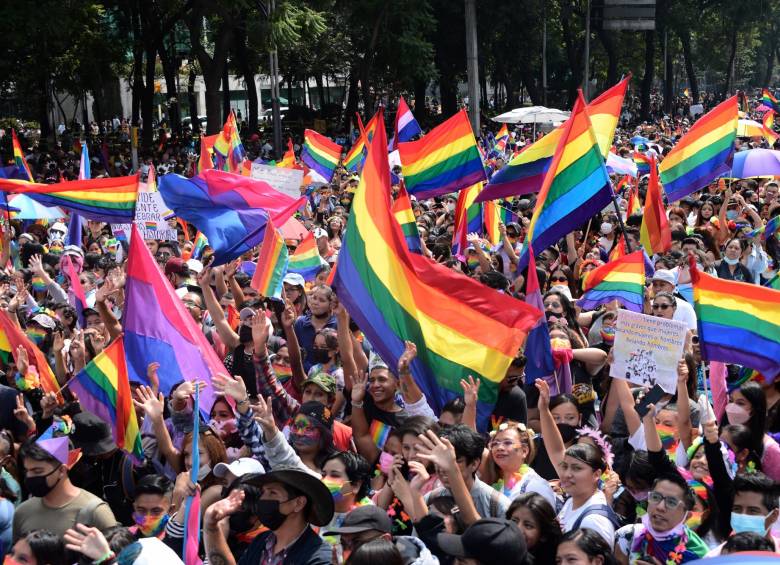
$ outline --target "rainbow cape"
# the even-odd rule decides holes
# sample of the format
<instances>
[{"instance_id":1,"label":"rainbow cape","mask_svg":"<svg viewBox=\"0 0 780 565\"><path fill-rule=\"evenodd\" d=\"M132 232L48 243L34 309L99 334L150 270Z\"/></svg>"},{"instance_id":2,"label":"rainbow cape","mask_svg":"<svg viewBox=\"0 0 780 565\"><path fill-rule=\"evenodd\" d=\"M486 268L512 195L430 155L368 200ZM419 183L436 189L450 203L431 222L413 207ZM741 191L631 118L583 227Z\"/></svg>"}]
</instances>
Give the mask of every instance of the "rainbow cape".
<instances>
[{"instance_id":1,"label":"rainbow cape","mask_svg":"<svg viewBox=\"0 0 780 565\"><path fill-rule=\"evenodd\" d=\"M776 113L780 113L780 103L774 95L767 89L763 87L762 91L762 95L760 100L763 105L771 109Z\"/></svg>"},{"instance_id":2,"label":"rainbow cape","mask_svg":"<svg viewBox=\"0 0 780 565\"><path fill-rule=\"evenodd\" d=\"M71 381L70 386L77 394L82 407L107 422L111 427L116 445L138 461L143 460L144 454L141 442L141 435L131 395L123 340L120 336L100 353L80 372Z\"/></svg>"},{"instance_id":3,"label":"rainbow cape","mask_svg":"<svg viewBox=\"0 0 780 565\"><path fill-rule=\"evenodd\" d=\"M462 110L432 130L422 138L413 142L400 143L398 149L407 190L412 195L418 198L428 198L456 191L486 180L485 172L475 138L466 111Z\"/></svg>"},{"instance_id":4,"label":"rainbow cape","mask_svg":"<svg viewBox=\"0 0 780 565\"><path fill-rule=\"evenodd\" d=\"M252 288L256 289L263 297L281 297L284 277L287 271L288 259L288 250L281 235L274 226L272 220L269 220L259 254L255 271L251 283Z\"/></svg>"},{"instance_id":5,"label":"rainbow cape","mask_svg":"<svg viewBox=\"0 0 780 565\"><path fill-rule=\"evenodd\" d=\"M697 269L695 261L691 258L690 263L695 309L698 321L698 332L703 357L707 360L738 364L759 371L770 384L780 372L780 291L752 284L724 280L702 273Z\"/></svg>"},{"instance_id":6,"label":"rainbow cape","mask_svg":"<svg viewBox=\"0 0 780 565\"><path fill-rule=\"evenodd\" d=\"M527 146L505 166L494 174L478 198L478 202L495 199L506 196L527 194L540 190L564 130L565 124L560 126L534 143ZM606 158L612 144L626 90L631 77L629 76L607 90L589 104L587 109L595 136L603 157Z\"/></svg>"},{"instance_id":7,"label":"rainbow cape","mask_svg":"<svg viewBox=\"0 0 780 565\"><path fill-rule=\"evenodd\" d=\"M328 264L320 256L314 236L313 232L309 232L289 258L288 265L288 272L300 274L308 282L314 280L321 267Z\"/></svg>"},{"instance_id":8,"label":"rainbow cape","mask_svg":"<svg viewBox=\"0 0 780 565\"><path fill-rule=\"evenodd\" d=\"M571 116L565 124L552 162L546 174L529 227L525 243L531 242L535 256L562 238L569 232L608 205L612 199L612 189L606 167L589 119L584 100L580 91ZM518 263L518 272L524 270L528 262L527 244Z\"/></svg>"},{"instance_id":9,"label":"rainbow cape","mask_svg":"<svg viewBox=\"0 0 780 565\"><path fill-rule=\"evenodd\" d=\"M409 250L414 253L422 253L422 249L420 237L415 218L411 205L411 201L405 188L401 185L396 198L392 206L393 213L400 226Z\"/></svg>"},{"instance_id":10,"label":"rainbow cape","mask_svg":"<svg viewBox=\"0 0 780 565\"><path fill-rule=\"evenodd\" d=\"M337 166L341 158L342 147L332 141L328 138L312 130L306 129L304 136L304 141L301 154L301 159L306 166L310 168L312 173L316 173L319 181L326 183L330 181Z\"/></svg>"},{"instance_id":11,"label":"rainbow cape","mask_svg":"<svg viewBox=\"0 0 780 565\"><path fill-rule=\"evenodd\" d=\"M246 152L241 142L234 112L233 113L232 109L226 120L222 130L217 136L213 144L213 150L216 157L217 164L217 168L229 172L240 173L242 163L246 157Z\"/></svg>"},{"instance_id":12,"label":"rainbow cape","mask_svg":"<svg viewBox=\"0 0 780 565\"><path fill-rule=\"evenodd\" d=\"M27 353L30 367L29 371L37 373L38 380L42 389L45 393L54 392L58 397L61 402L60 386L45 356L40 350L11 319L6 311L0 309L0 349L7 350L15 359L16 351L20 345ZM28 375L23 376L26 380Z\"/></svg>"},{"instance_id":13,"label":"rainbow cape","mask_svg":"<svg viewBox=\"0 0 780 565\"><path fill-rule=\"evenodd\" d=\"M34 183L12 179L0 179L0 190L7 192L22 193L46 206L59 206L79 214L89 219L114 223L130 222L134 220L139 178L137 174L132 176L80 180L50 184Z\"/></svg>"},{"instance_id":14,"label":"rainbow cape","mask_svg":"<svg viewBox=\"0 0 780 565\"><path fill-rule=\"evenodd\" d=\"M452 253L454 257L464 258L467 245L467 235L472 232L481 233L483 224L482 211L482 205L474 202L477 196L483 188L484 183L480 182L459 192L455 210L454 229L453 236Z\"/></svg>"},{"instance_id":15,"label":"rainbow cape","mask_svg":"<svg viewBox=\"0 0 780 565\"><path fill-rule=\"evenodd\" d=\"M333 283L340 300L389 367L396 367L406 339L417 344L418 355L411 365L412 374L434 411L439 411L447 401L461 394L460 379L470 375L480 379L478 413L481 424L486 424L498 394L498 385L525 339L528 331L541 315L539 311L438 264L424 256L409 252L389 205L390 181L386 138L383 126L379 127L369 152L354 200Z\"/></svg>"},{"instance_id":16,"label":"rainbow cape","mask_svg":"<svg viewBox=\"0 0 780 565\"><path fill-rule=\"evenodd\" d=\"M658 181L658 170L655 164L655 160L651 158L651 171L644 206L640 235L640 242L650 257L655 253L663 253L671 249L671 233Z\"/></svg>"},{"instance_id":17,"label":"rainbow cape","mask_svg":"<svg viewBox=\"0 0 780 565\"><path fill-rule=\"evenodd\" d=\"M577 303L583 310L591 310L602 304L616 300L627 309L636 312L642 312L645 279L644 260L643 252L639 250L609 262L587 273L583 283L583 295Z\"/></svg>"},{"instance_id":18,"label":"rainbow cape","mask_svg":"<svg viewBox=\"0 0 780 565\"><path fill-rule=\"evenodd\" d=\"M701 188L730 169L734 151L734 144L737 136L738 114L737 96L733 96L720 104L697 121L694 125L679 141L659 165L660 178L669 202L674 202Z\"/></svg>"},{"instance_id":19,"label":"rainbow cape","mask_svg":"<svg viewBox=\"0 0 780 565\"><path fill-rule=\"evenodd\" d=\"M16 165L20 170L24 171L28 181L33 182L34 178L28 164L27 163L15 130L12 128L12 147L15 166Z\"/></svg>"}]
</instances>

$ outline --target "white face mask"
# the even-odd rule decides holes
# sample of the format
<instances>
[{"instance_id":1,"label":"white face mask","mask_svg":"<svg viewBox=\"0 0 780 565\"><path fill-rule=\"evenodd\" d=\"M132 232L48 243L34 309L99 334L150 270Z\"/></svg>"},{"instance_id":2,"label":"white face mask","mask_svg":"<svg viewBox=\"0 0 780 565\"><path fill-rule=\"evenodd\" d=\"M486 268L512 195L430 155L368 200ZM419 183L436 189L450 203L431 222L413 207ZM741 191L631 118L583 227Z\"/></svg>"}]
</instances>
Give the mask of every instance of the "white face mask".
<instances>
[{"instance_id":1,"label":"white face mask","mask_svg":"<svg viewBox=\"0 0 780 565\"><path fill-rule=\"evenodd\" d=\"M613 232L613 226L610 222L605 222L600 225L600 230L603 235L607 235Z\"/></svg>"},{"instance_id":2,"label":"white face mask","mask_svg":"<svg viewBox=\"0 0 780 565\"><path fill-rule=\"evenodd\" d=\"M449 201L445 203L445 207L448 212L450 212L454 210L455 208L455 203Z\"/></svg>"}]
</instances>

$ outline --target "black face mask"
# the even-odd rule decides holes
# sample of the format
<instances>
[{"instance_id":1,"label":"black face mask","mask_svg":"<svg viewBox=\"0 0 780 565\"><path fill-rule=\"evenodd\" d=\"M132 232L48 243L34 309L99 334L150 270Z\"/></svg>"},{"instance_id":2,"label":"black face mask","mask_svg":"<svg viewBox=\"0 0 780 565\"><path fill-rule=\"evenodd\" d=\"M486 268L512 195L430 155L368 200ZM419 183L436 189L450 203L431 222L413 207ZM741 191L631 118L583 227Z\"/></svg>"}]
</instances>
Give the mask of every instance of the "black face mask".
<instances>
[{"instance_id":1,"label":"black face mask","mask_svg":"<svg viewBox=\"0 0 780 565\"><path fill-rule=\"evenodd\" d=\"M59 482L59 480L53 485L49 485L46 479L60 468L56 468L49 473L45 475L25 478L24 482L26 490L33 496L43 498L55 488Z\"/></svg>"},{"instance_id":2,"label":"black face mask","mask_svg":"<svg viewBox=\"0 0 780 565\"><path fill-rule=\"evenodd\" d=\"M263 500L261 499L256 502L255 508L256 514L261 523L267 527L272 531L274 531L281 527L287 518L287 516L280 511L279 507L281 503L276 500Z\"/></svg>"},{"instance_id":3,"label":"black face mask","mask_svg":"<svg viewBox=\"0 0 780 565\"><path fill-rule=\"evenodd\" d=\"M330 360L329 351L325 349L320 349L314 348L308 352L311 361L315 364L322 364L326 363Z\"/></svg>"},{"instance_id":4,"label":"black face mask","mask_svg":"<svg viewBox=\"0 0 780 565\"><path fill-rule=\"evenodd\" d=\"M252 329L250 326L242 325L239 329L239 342L244 343L252 342L253 338L252 333Z\"/></svg>"},{"instance_id":5,"label":"black face mask","mask_svg":"<svg viewBox=\"0 0 780 565\"><path fill-rule=\"evenodd\" d=\"M545 315L548 322L552 317L558 318L562 318L564 317L562 313L561 314L550 311L545 311Z\"/></svg>"},{"instance_id":6,"label":"black face mask","mask_svg":"<svg viewBox=\"0 0 780 565\"><path fill-rule=\"evenodd\" d=\"M562 439L564 443L568 443L576 438L578 434L577 435L576 427L566 424L560 423L556 425L561 435Z\"/></svg>"},{"instance_id":7,"label":"black face mask","mask_svg":"<svg viewBox=\"0 0 780 565\"><path fill-rule=\"evenodd\" d=\"M242 533L248 531L254 527L254 515L250 512L246 510L242 510L229 516L229 526L232 533Z\"/></svg>"}]
</instances>

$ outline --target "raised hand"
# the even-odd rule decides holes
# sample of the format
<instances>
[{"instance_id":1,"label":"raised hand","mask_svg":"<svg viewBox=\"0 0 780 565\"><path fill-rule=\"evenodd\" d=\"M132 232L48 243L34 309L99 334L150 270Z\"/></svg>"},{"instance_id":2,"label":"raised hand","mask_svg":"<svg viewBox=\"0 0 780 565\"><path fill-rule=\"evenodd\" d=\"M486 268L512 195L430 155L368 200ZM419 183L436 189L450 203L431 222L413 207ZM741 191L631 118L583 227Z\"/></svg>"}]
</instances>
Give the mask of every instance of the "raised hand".
<instances>
[{"instance_id":1,"label":"raised hand","mask_svg":"<svg viewBox=\"0 0 780 565\"><path fill-rule=\"evenodd\" d=\"M75 332L69 348L69 354L75 366L80 363L83 365L85 358L85 353L84 336L83 331L80 330Z\"/></svg>"},{"instance_id":2,"label":"raised hand","mask_svg":"<svg viewBox=\"0 0 780 565\"><path fill-rule=\"evenodd\" d=\"M49 392L44 395L41 399L40 404L42 412L42 418L46 419L52 417L56 408L58 405L58 400L57 393Z\"/></svg>"},{"instance_id":3,"label":"raised hand","mask_svg":"<svg viewBox=\"0 0 780 565\"><path fill-rule=\"evenodd\" d=\"M147 377L151 385L152 390L155 395L159 393L159 383L158 370L161 365L157 362L151 362L147 367Z\"/></svg>"},{"instance_id":4,"label":"raised hand","mask_svg":"<svg viewBox=\"0 0 780 565\"><path fill-rule=\"evenodd\" d=\"M358 370L352 377L351 400L353 404L362 402L365 397L368 377L366 372Z\"/></svg>"},{"instance_id":5,"label":"raised hand","mask_svg":"<svg viewBox=\"0 0 780 565\"><path fill-rule=\"evenodd\" d=\"M211 276L212 268L205 265L201 272L197 276L197 282L200 287L203 288L210 286L211 280Z\"/></svg>"},{"instance_id":6,"label":"raised hand","mask_svg":"<svg viewBox=\"0 0 780 565\"><path fill-rule=\"evenodd\" d=\"M27 372L29 368L29 360L27 352L25 348L21 345L19 345L16 350L15 360L18 372L24 376Z\"/></svg>"},{"instance_id":7,"label":"raised hand","mask_svg":"<svg viewBox=\"0 0 780 565\"><path fill-rule=\"evenodd\" d=\"M235 401L241 401L247 399L247 393L246 386L243 380L240 376L236 376L219 373L212 378L212 385L215 391L220 394L232 397Z\"/></svg>"},{"instance_id":8,"label":"raised hand","mask_svg":"<svg viewBox=\"0 0 780 565\"><path fill-rule=\"evenodd\" d=\"M241 258L238 258L228 263L225 267L224 272L225 277L230 278L234 277L242 262Z\"/></svg>"},{"instance_id":9,"label":"raised hand","mask_svg":"<svg viewBox=\"0 0 780 565\"><path fill-rule=\"evenodd\" d=\"M52 348L57 353L61 353L65 346L63 332L61 331L53 331L53 341Z\"/></svg>"},{"instance_id":10,"label":"raised hand","mask_svg":"<svg viewBox=\"0 0 780 565\"><path fill-rule=\"evenodd\" d=\"M135 398L133 402L135 406L143 410L147 417L153 420L162 419L164 406L164 395L161 393L156 394L149 386L143 385L137 388L135 392Z\"/></svg>"},{"instance_id":11,"label":"raised hand","mask_svg":"<svg viewBox=\"0 0 780 565\"><path fill-rule=\"evenodd\" d=\"M245 492L239 489L235 489L230 492L228 497L217 501L207 508L204 515L204 527L209 528L214 528L223 519L241 510L245 496Z\"/></svg>"},{"instance_id":12,"label":"raised hand","mask_svg":"<svg viewBox=\"0 0 780 565\"><path fill-rule=\"evenodd\" d=\"M262 356L266 354L266 348L269 335L266 319L265 310L259 309L251 319L250 318L249 325L252 330L252 335L255 355Z\"/></svg>"},{"instance_id":13,"label":"raised hand","mask_svg":"<svg viewBox=\"0 0 780 565\"><path fill-rule=\"evenodd\" d=\"M685 359L679 359L677 365L678 383L686 384L689 375L689 371L688 366Z\"/></svg>"},{"instance_id":14,"label":"raised hand","mask_svg":"<svg viewBox=\"0 0 780 565\"><path fill-rule=\"evenodd\" d=\"M282 314L281 321L283 328L288 329L292 328L295 321L297 317L294 306L292 302L286 299L285 304L285 308Z\"/></svg>"},{"instance_id":15,"label":"raised hand","mask_svg":"<svg viewBox=\"0 0 780 565\"><path fill-rule=\"evenodd\" d=\"M28 430L34 430L36 426L34 420L29 413L27 409L25 404L23 395L19 394L16 398L16 406L14 410L14 415L16 419L23 423L27 426Z\"/></svg>"},{"instance_id":16,"label":"raised hand","mask_svg":"<svg viewBox=\"0 0 780 565\"><path fill-rule=\"evenodd\" d=\"M417 347L413 342L409 341L405 341L405 350L399 358L398 363L398 370L399 374L404 374L410 372L409 365L417 355Z\"/></svg>"},{"instance_id":17,"label":"raised hand","mask_svg":"<svg viewBox=\"0 0 780 565\"><path fill-rule=\"evenodd\" d=\"M91 560L95 561L108 554L111 550L108 542L100 530L94 527L90 527L80 523L76 523L74 528L66 530L64 537L66 544L66 549L80 553Z\"/></svg>"},{"instance_id":18,"label":"raised hand","mask_svg":"<svg viewBox=\"0 0 780 565\"><path fill-rule=\"evenodd\" d=\"M258 403L252 406L252 410L254 411L254 420L258 422L267 432L267 436L273 435L269 432L275 431L276 427L272 407L272 399L270 396L264 400L260 395L258 398Z\"/></svg>"},{"instance_id":19,"label":"raised hand","mask_svg":"<svg viewBox=\"0 0 780 565\"><path fill-rule=\"evenodd\" d=\"M42 277L45 273L43 265L41 256L37 254L34 255L29 258L29 267L32 272Z\"/></svg>"},{"instance_id":20,"label":"raised hand","mask_svg":"<svg viewBox=\"0 0 780 565\"><path fill-rule=\"evenodd\" d=\"M549 409L550 395L550 391L548 383L542 379L536 379L534 383L535 386L539 392L538 407L541 409Z\"/></svg>"},{"instance_id":21,"label":"raised hand","mask_svg":"<svg viewBox=\"0 0 780 565\"><path fill-rule=\"evenodd\" d=\"M464 400L466 405L473 405L477 404L478 394L481 382L480 378L475 380L473 376L469 375L468 380L462 379L460 380L460 384L464 392Z\"/></svg>"},{"instance_id":22,"label":"raised hand","mask_svg":"<svg viewBox=\"0 0 780 565\"><path fill-rule=\"evenodd\" d=\"M453 470L457 473L457 458L455 450L451 443L445 438L439 438L431 429L424 434L419 435L418 438L422 445L418 446L417 453L419 458L449 472Z\"/></svg>"}]
</instances>

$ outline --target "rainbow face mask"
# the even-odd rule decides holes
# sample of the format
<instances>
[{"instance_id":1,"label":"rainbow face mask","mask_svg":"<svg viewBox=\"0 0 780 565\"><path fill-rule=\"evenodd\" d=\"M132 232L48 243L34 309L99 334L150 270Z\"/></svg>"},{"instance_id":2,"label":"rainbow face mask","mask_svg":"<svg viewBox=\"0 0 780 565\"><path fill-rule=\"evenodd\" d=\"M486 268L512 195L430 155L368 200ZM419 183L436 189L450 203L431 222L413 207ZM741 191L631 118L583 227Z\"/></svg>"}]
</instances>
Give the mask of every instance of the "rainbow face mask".
<instances>
[{"instance_id":1,"label":"rainbow face mask","mask_svg":"<svg viewBox=\"0 0 780 565\"><path fill-rule=\"evenodd\" d=\"M615 327L603 327L600 331L600 335L604 343L611 346L614 342L616 330Z\"/></svg>"},{"instance_id":2,"label":"rainbow face mask","mask_svg":"<svg viewBox=\"0 0 780 565\"><path fill-rule=\"evenodd\" d=\"M29 327L25 332L27 337L34 343L38 346L42 344L46 337L46 332L42 329L33 327Z\"/></svg>"},{"instance_id":3,"label":"rainbow face mask","mask_svg":"<svg viewBox=\"0 0 780 565\"><path fill-rule=\"evenodd\" d=\"M281 384L285 383L291 378L292 374L292 370L290 366L276 364L272 364L272 368L276 376L277 381Z\"/></svg>"},{"instance_id":4,"label":"rainbow face mask","mask_svg":"<svg viewBox=\"0 0 780 565\"><path fill-rule=\"evenodd\" d=\"M672 456L674 456L679 440L677 436L677 429L671 426L657 425L656 428L662 443L663 449Z\"/></svg>"},{"instance_id":5,"label":"rainbow face mask","mask_svg":"<svg viewBox=\"0 0 780 565\"><path fill-rule=\"evenodd\" d=\"M133 513L132 517L137 526L139 531L143 537L155 537L161 534L164 530L169 519L169 515L164 513L157 517L150 515L143 516L137 513Z\"/></svg>"},{"instance_id":6,"label":"rainbow face mask","mask_svg":"<svg viewBox=\"0 0 780 565\"><path fill-rule=\"evenodd\" d=\"M46 283L43 281L42 277L36 275L31 278L31 284L33 291L38 292L42 292L46 291L47 287Z\"/></svg>"},{"instance_id":7,"label":"rainbow face mask","mask_svg":"<svg viewBox=\"0 0 780 565\"><path fill-rule=\"evenodd\" d=\"M478 259L469 257L467 260L467 264L470 270L475 270L480 264Z\"/></svg>"},{"instance_id":8,"label":"rainbow face mask","mask_svg":"<svg viewBox=\"0 0 780 565\"><path fill-rule=\"evenodd\" d=\"M329 490L334 501L334 503L338 503L343 501L345 494L342 489L343 489L345 482L344 480L331 477L326 477L321 480Z\"/></svg>"}]
</instances>

